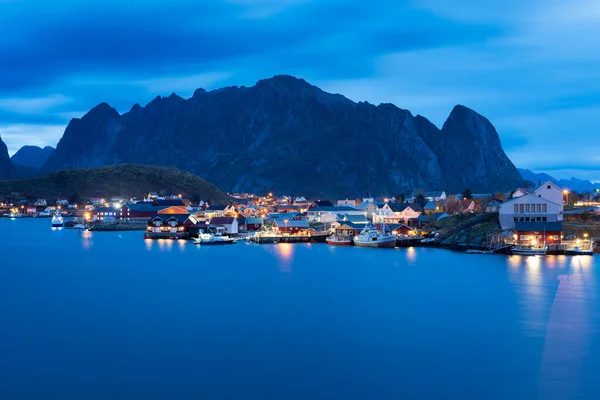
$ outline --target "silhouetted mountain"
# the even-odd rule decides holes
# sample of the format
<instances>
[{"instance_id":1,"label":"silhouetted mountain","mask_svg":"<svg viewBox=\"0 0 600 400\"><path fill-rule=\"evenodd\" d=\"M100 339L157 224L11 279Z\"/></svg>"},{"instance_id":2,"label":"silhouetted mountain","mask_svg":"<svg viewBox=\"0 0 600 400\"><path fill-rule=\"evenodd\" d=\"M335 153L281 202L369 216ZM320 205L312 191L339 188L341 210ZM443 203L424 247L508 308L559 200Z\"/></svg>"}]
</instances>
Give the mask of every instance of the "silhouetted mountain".
<instances>
[{"instance_id":1,"label":"silhouetted mountain","mask_svg":"<svg viewBox=\"0 0 600 400\"><path fill-rule=\"evenodd\" d=\"M42 167L45 163L54 150L51 146L47 146L43 148L36 146L31 146L27 145L20 148L11 158L13 165L18 165L27 167L38 168Z\"/></svg>"},{"instance_id":2,"label":"silhouetted mountain","mask_svg":"<svg viewBox=\"0 0 600 400\"><path fill-rule=\"evenodd\" d=\"M259 82L251 87L228 87L208 92L200 89L187 101L174 94L168 97L157 97L144 107L135 104L130 111L122 115L105 103L98 105L82 118L71 120L57 148L43 168L47 171L75 167L87 167L123 162L173 166L199 174L228 191L274 192L329 197L363 195L367 190L374 194L391 195L401 192L408 193L417 188L461 191L467 186L476 191L508 190L518 186L523 179L503 151L497 133L488 120L466 107L456 106L442 130L423 118L390 104L375 106L365 102L355 103L341 95L327 93L301 79L288 76L276 76Z\"/></svg>"},{"instance_id":3,"label":"silhouetted mountain","mask_svg":"<svg viewBox=\"0 0 600 400\"><path fill-rule=\"evenodd\" d=\"M545 183L543 182L551 181L561 188L570 190L581 193L586 192L592 192L597 189L600 189L600 184L590 182L592 181L580 179L573 177L569 179L557 179L545 173L536 173L527 169L518 169L523 179L531 182L534 184L538 184L538 182Z\"/></svg>"},{"instance_id":4,"label":"silhouetted mountain","mask_svg":"<svg viewBox=\"0 0 600 400\"><path fill-rule=\"evenodd\" d=\"M2 140L0 136L0 179L7 179L11 177L13 173L13 171L11 162L6 144Z\"/></svg>"}]
</instances>

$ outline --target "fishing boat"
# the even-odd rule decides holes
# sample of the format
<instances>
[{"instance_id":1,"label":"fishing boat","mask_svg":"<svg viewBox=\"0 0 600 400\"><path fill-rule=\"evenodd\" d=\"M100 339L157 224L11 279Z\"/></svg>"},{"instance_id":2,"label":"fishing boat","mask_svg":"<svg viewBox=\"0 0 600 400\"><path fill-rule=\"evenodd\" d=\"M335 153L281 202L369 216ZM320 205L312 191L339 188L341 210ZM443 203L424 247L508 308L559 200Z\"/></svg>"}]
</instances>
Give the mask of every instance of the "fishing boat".
<instances>
[{"instance_id":1,"label":"fishing boat","mask_svg":"<svg viewBox=\"0 0 600 400\"><path fill-rule=\"evenodd\" d=\"M371 224L367 224L359 234L353 238L353 241L356 246L363 247L395 248L397 236L391 233L389 229L383 222L380 230Z\"/></svg>"},{"instance_id":2,"label":"fishing boat","mask_svg":"<svg viewBox=\"0 0 600 400\"><path fill-rule=\"evenodd\" d=\"M331 245L352 245L353 241L352 237L336 235L332 235L326 238L326 242Z\"/></svg>"},{"instance_id":3,"label":"fishing boat","mask_svg":"<svg viewBox=\"0 0 600 400\"><path fill-rule=\"evenodd\" d=\"M544 245L533 245L531 246L515 246L511 248L511 253L514 255L523 255L527 256L544 255L547 253L548 248Z\"/></svg>"},{"instance_id":4,"label":"fishing boat","mask_svg":"<svg viewBox=\"0 0 600 400\"><path fill-rule=\"evenodd\" d=\"M207 233L200 233L198 237L193 239L195 244L208 245L216 245L235 244L236 242L234 239L227 236L215 235Z\"/></svg>"},{"instance_id":5,"label":"fishing boat","mask_svg":"<svg viewBox=\"0 0 600 400\"><path fill-rule=\"evenodd\" d=\"M62 228L64 225L64 221L62 216L57 212L52 216L51 225L54 228Z\"/></svg>"}]
</instances>

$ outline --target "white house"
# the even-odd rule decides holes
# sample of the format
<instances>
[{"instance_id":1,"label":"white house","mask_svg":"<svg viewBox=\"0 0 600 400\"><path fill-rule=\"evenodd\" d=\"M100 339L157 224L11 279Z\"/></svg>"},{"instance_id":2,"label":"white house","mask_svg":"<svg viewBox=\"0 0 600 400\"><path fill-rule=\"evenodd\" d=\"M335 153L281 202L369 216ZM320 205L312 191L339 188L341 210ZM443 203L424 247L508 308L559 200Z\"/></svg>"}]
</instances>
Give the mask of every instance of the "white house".
<instances>
[{"instance_id":1,"label":"white house","mask_svg":"<svg viewBox=\"0 0 600 400\"><path fill-rule=\"evenodd\" d=\"M406 223L412 219L417 220L422 213L414 204L409 204L403 203L399 204L391 203L387 203L373 214L373 223L379 223L383 221L387 223Z\"/></svg>"},{"instance_id":2,"label":"white house","mask_svg":"<svg viewBox=\"0 0 600 400\"><path fill-rule=\"evenodd\" d=\"M312 222L331 223L336 221L339 215L366 215L366 211L358 209L353 207L347 206L335 206L331 207L327 206L320 207L310 208L307 211L307 221Z\"/></svg>"},{"instance_id":3,"label":"white house","mask_svg":"<svg viewBox=\"0 0 600 400\"><path fill-rule=\"evenodd\" d=\"M564 202L563 196L564 196L562 189L552 182L548 181L549 182L537 186L530 190L538 196L545 199L557 204L563 204Z\"/></svg>"},{"instance_id":4,"label":"white house","mask_svg":"<svg viewBox=\"0 0 600 400\"><path fill-rule=\"evenodd\" d=\"M433 191L431 192L426 192L423 194L426 200L434 202L445 201L447 198L445 191Z\"/></svg>"},{"instance_id":5,"label":"white house","mask_svg":"<svg viewBox=\"0 0 600 400\"><path fill-rule=\"evenodd\" d=\"M358 210L363 211L368 218L371 218L373 215L375 213L382 207L387 203L379 202L374 202L373 199L368 199L365 202L363 198L363 202L358 206Z\"/></svg>"},{"instance_id":6,"label":"white house","mask_svg":"<svg viewBox=\"0 0 600 400\"><path fill-rule=\"evenodd\" d=\"M230 233L237 234L239 231L239 223L237 218L231 217L214 217L210 219L209 224L215 226L220 226L225 227L226 233Z\"/></svg>"},{"instance_id":7,"label":"white house","mask_svg":"<svg viewBox=\"0 0 600 400\"><path fill-rule=\"evenodd\" d=\"M559 204L532 193L517 197L503 203L499 207L499 220L502 230L514 229L515 222L555 222L563 220L563 203Z\"/></svg>"},{"instance_id":8,"label":"white house","mask_svg":"<svg viewBox=\"0 0 600 400\"><path fill-rule=\"evenodd\" d=\"M37 199L35 203L35 206L43 207L47 206L47 200L45 199Z\"/></svg>"}]
</instances>

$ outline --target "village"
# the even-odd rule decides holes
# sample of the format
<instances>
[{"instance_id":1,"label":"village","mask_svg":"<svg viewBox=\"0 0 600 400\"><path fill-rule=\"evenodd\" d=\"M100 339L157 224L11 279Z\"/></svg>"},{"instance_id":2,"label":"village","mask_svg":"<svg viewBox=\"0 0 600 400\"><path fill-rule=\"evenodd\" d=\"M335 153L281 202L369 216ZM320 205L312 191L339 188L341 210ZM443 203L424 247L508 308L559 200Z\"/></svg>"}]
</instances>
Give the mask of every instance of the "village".
<instances>
[{"instance_id":1,"label":"village","mask_svg":"<svg viewBox=\"0 0 600 400\"><path fill-rule=\"evenodd\" d=\"M253 240L258 243L301 242L326 242L330 244L356 244L356 238L372 229L367 247L384 247L382 234L387 234L395 246L431 245L443 244L435 227L443 221L467 215L485 215L496 222L494 231L486 232L486 237L476 243L464 243L464 247L474 252L489 253L510 249L513 253L532 254L590 254L593 249L593 239L597 234L596 225L600 228L598 206L599 194L578 194L561 188L549 181L532 187L515 188L511 193L480 194L472 193L467 189L458 194L441 191L419 191L408 197L401 194L388 198L374 198L368 195L360 199L310 200L300 197L230 193L230 204L209 204L203 201L193 203L181 194L165 194L150 192L139 198L125 198L121 196L89 198L23 199L5 199L0 202L0 216L11 218L41 218L56 215L67 218L64 224L66 228L78 227L93 230L143 230L146 239L188 239L209 238L203 243L214 243L214 238L226 237L229 243L239 239ZM581 227L576 234L565 234L565 225Z\"/></svg>"}]
</instances>

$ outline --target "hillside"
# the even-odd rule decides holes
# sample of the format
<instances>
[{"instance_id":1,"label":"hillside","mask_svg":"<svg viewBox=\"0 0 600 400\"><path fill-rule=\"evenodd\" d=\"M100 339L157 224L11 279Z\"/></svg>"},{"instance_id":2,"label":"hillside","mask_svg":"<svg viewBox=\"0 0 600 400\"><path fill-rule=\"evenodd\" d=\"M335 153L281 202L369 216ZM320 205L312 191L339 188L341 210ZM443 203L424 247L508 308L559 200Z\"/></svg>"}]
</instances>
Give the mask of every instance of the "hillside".
<instances>
[{"instance_id":1,"label":"hillside","mask_svg":"<svg viewBox=\"0 0 600 400\"><path fill-rule=\"evenodd\" d=\"M83 197L89 197L117 195L130 196L140 196L152 191L158 192L162 191L166 194L181 194L185 197L192 199L200 199L214 203L228 202L229 198L224 192L204 179L185 171L169 168L140 165L124 164L118 164L104 167L63 170L35 178L16 180L0 181L0 196L16 193L26 194L35 197L65 197L76 195Z\"/></svg>"},{"instance_id":2,"label":"hillside","mask_svg":"<svg viewBox=\"0 0 600 400\"><path fill-rule=\"evenodd\" d=\"M80 119L72 119L56 149L43 168L47 172L67 168L80 168L122 163L133 163L176 167L202 176L229 192L268 192L329 198L361 196L368 191L377 196L411 193L414 189L461 191L467 186L478 193L513 189L522 183L522 178L503 150L497 132L487 119L467 107L456 106L441 130L426 119L390 104L373 105L365 102L356 103L338 94L327 93L303 80L290 76L276 76L257 82L253 87L228 87L208 92L200 88L187 100L173 94L168 97L158 97L145 106L136 105L122 115L106 103L99 104Z\"/></svg>"}]
</instances>

